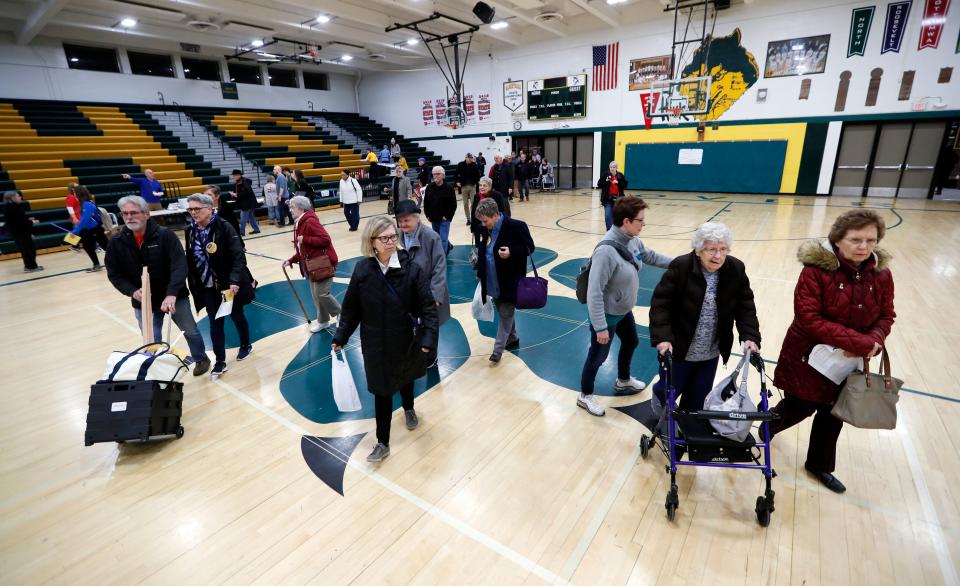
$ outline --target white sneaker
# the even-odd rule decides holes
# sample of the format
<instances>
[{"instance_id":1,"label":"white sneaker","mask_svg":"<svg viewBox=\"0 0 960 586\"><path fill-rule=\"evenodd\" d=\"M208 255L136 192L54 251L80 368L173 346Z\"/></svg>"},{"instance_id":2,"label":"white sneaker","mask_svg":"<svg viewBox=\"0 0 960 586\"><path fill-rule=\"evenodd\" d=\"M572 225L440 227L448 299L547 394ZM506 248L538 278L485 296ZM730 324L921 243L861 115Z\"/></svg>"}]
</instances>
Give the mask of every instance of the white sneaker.
<instances>
[{"instance_id":1,"label":"white sneaker","mask_svg":"<svg viewBox=\"0 0 960 586\"><path fill-rule=\"evenodd\" d=\"M605 415L605 410L598 404L593 394L587 395L580 393L577 399L577 406L587 410L592 415L600 417Z\"/></svg>"},{"instance_id":2,"label":"white sneaker","mask_svg":"<svg viewBox=\"0 0 960 586\"><path fill-rule=\"evenodd\" d=\"M645 383L634 378L630 377L629 379L623 380L617 379L617 380L614 386L615 391L620 394L635 394L643 391L646 387Z\"/></svg>"},{"instance_id":3,"label":"white sneaker","mask_svg":"<svg viewBox=\"0 0 960 586\"><path fill-rule=\"evenodd\" d=\"M315 321L310 323L309 329L311 333L317 333L324 329L325 325Z\"/></svg>"}]
</instances>

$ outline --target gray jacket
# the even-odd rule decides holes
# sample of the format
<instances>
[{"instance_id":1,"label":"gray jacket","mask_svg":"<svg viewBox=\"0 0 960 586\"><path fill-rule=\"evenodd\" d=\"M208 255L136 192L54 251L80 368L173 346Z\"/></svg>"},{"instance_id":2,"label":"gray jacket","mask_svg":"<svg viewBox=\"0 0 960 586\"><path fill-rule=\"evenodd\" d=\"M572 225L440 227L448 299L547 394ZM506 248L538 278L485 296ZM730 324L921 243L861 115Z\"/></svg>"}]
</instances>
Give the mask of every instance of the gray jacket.
<instances>
[{"instance_id":1,"label":"gray jacket","mask_svg":"<svg viewBox=\"0 0 960 586\"><path fill-rule=\"evenodd\" d=\"M637 261L636 267L621 257L617 250L610 246L598 246L593 253L587 292L587 304L590 321L595 331L602 331L607 329L606 315L624 315L631 311L635 304L639 287L639 271L645 263L666 269L673 258L646 248L639 238L627 236L619 227L613 226L602 239L614 241L626 247Z\"/></svg>"},{"instance_id":2,"label":"gray jacket","mask_svg":"<svg viewBox=\"0 0 960 586\"><path fill-rule=\"evenodd\" d=\"M446 256L442 249L440 236L428 226L421 222L415 233L415 239L408 251L413 262L419 266L426 273L430 275L430 288L435 300L441 302L437 309L440 326L450 318L450 298L447 284L446 269ZM400 244L404 245L404 237L401 233Z\"/></svg>"},{"instance_id":3,"label":"gray jacket","mask_svg":"<svg viewBox=\"0 0 960 586\"><path fill-rule=\"evenodd\" d=\"M400 178L398 185L398 193L393 193L393 180L395 177L391 177L389 184L390 196L395 203L409 199L412 192L412 186L409 178L404 176Z\"/></svg>"}]
</instances>

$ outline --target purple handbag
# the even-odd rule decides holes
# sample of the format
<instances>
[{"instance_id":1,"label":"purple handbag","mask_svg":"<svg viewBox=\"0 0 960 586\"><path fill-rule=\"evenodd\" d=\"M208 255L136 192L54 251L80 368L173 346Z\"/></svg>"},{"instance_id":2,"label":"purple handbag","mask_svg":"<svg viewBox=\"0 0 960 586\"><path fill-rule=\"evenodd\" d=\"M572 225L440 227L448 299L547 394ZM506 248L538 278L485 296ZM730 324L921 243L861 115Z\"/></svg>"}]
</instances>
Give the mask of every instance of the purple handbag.
<instances>
[{"instance_id":1,"label":"purple handbag","mask_svg":"<svg viewBox=\"0 0 960 586\"><path fill-rule=\"evenodd\" d=\"M534 277L523 277L518 281L516 295L516 309L537 309L542 308L546 305L548 296L548 281L538 275L536 266L532 257L532 253L528 251L531 264L533 267Z\"/></svg>"}]
</instances>

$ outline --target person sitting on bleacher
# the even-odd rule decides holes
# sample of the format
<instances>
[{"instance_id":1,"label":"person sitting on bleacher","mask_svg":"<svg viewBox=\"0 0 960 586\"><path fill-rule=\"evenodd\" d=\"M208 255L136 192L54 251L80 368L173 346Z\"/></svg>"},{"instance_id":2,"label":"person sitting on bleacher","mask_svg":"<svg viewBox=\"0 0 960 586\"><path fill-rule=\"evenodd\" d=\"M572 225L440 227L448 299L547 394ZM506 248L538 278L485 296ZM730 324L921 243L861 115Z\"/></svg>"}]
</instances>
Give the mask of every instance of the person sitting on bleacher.
<instances>
[{"instance_id":1,"label":"person sitting on bleacher","mask_svg":"<svg viewBox=\"0 0 960 586\"><path fill-rule=\"evenodd\" d=\"M162 209L161 200L164 194L164 190L161 184L155 177L153 169L144 169L145 178L135 178L128 174L121 174L122 178L138 185L140 191L140 195L148 204L150 210L158 210Z\"/></svg>"}]
</instances>

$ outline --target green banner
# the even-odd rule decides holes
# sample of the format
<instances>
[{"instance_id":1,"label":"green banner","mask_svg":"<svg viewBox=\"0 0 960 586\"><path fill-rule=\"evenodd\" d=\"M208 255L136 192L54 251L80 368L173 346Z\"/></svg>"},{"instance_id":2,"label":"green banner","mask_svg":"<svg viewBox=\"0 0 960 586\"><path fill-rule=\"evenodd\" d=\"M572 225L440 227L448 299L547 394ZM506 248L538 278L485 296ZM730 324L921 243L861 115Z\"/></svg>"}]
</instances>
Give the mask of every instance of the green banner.
<instances>
[{"instance_id":1,"label":"green banner","mask_svg":"<svg viewBox=\"0 0 960 586\"><path fill-rule=\"evenodd\" d=\"M851 21L847 56L848 58L855 55L864 56L868 38L875 10L874 6L853 9Z\"/></svg>"},{"instance_id":2,"label":"green banner","mask_svg":"<svg viewBox=\"0 0 960 586\"><path fill-rule=\"evenodd\" d=\"M224 99L239 100L237 84L230 82L221 82L222 97Z\"/></svg>"}]
</instances>

